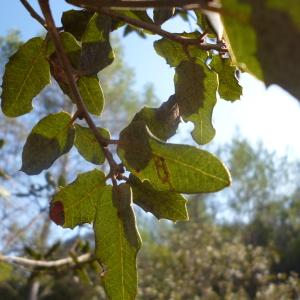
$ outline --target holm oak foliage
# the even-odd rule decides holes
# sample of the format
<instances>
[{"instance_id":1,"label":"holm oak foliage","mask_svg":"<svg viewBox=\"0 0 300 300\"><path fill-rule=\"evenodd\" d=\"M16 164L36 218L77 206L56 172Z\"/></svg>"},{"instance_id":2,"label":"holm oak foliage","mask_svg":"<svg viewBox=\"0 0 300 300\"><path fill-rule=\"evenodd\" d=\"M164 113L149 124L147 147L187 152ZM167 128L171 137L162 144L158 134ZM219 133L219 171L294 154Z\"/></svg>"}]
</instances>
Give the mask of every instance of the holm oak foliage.
<instances>
[{"instance_id":1,"label":"holm oak foliage","mask_svg":"<svg viewBox=\"0 0 300 300\"><path fill-rule=\"evenodd\" d=\"M109 169L106 175L99 169L79 174L75 181L61 188L53 197L50 207L50 217L57 224L66 228L73 228L80 224L91 223L95 234L95 257L103 269L102 279L108 298L115 300L135 300L138 286L136 260L141 244L133 208L133 203L156 217L177 221L188 220L186 200L182 194L216 192L230 185L231 181L229 172L225 166L216 156L195 146L169 143L168 139L174 135L180 122L191 121L194 125L191 138L200 145L210 142L216 133L211 120L218 97L228 101L239 100L243 92L237 77L237 70L249 72L268 84L277 83L295 96L300 97L300 69L293 65L300 57L300 16L299 7L294 7L292 1L261 0L224 0L216 6L213 1L152 1L121 1L66 0L78 8L62 13L62 27L57 28L53 20L48 0L38 0L44 17L39 16L29 5L25 5L33 17L48 30L45 38L35 37L24 43L6 64L2 85L1 108L6 117L17 117L31 112L33 100L53 78L74 105L76 113L72 116L65 112L50 114L38 122L29 135L23 150L21 170L29 175L37 174L49 168L61 156L67 153L74 145L83 158L97 166L108 163ZM175 72L174 83L175 94L157 108L144 107L120 133L119 139L112 140L108 129L96 127L93 117L100 117L105 104L105 94L97 75L114 61L115 54L110 42L111 32L123 27L125 35L136 31L142 38L152 33L161 37L154 42L154 49ZM180 15L188 19L187 10L193 10L197 18L194 32L169 32L162 29L163 23ZM117 163L111 147L117 144L117 154L122 163ZM147 8L154 8L153 19ZM79 124L78 119L85 121L85 125Z\"/></svg>"}]
</instances>

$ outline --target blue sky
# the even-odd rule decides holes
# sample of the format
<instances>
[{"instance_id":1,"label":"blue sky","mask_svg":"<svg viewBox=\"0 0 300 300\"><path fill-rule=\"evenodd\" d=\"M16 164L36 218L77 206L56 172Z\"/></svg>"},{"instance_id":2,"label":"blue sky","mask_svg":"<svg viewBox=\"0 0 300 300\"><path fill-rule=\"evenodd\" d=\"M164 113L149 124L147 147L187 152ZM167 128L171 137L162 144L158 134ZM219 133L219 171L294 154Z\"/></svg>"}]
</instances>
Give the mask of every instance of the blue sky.
<instances>
[{"instance_id":1,"label":"blue sky","mask_svg":"<svg viewBox=\"0 0 300 300\"><path fill-rule=\"evenodd\" d=\"M223 143L229 141L239 127L239 132L253 142L263 140L264 144L271 150L276 150L281 154L288 153L291 157L300 159L300 143L299 139L300 117L300 107L297 101L286 92L277 86L272 86L266 89L263 84L249 75L245 74L242 78L241 82L244 88L244 95L240 101L233 103L220 100L215 109L214 114L214 125L217 131L215 139L216 143ZM169 95L173 93L173 72L165 62L164 60L155 54L152 45L154 38L152 37L146 40L143 40L132 34L122 41L125 48L125 55L127 63L135 69L136 75L136 87L141 90L146 83L153 83L156 93L162 101L167 99ZM5 35L10 29L19 29L24 40L28 39L41 31L41 26L34 20L28 14L18 0L7 0L1 2L0 21L0 35ZM62 11L72 7L59 0L52 0L53 13L58 25L60 22L60 16ZM168 29L173 29L178 32L184 30L177 22L168 25ZM29 1L38 11L37 1ZM184 126L185 130L190 130L192 126Z\"/></svg>"}]
</instances>

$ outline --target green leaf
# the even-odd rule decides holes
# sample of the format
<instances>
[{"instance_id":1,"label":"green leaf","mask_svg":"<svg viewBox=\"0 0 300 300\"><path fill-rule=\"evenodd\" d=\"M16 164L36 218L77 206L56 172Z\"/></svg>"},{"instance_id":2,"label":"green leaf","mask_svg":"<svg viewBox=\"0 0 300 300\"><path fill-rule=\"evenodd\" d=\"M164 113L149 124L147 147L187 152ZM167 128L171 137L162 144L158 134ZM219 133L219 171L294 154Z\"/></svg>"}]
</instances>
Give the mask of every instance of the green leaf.
<instances>
[{"instance_id":1,"label":"green leaf","mask_svg":"<svg viewBox=\"0 0 300 300\"><path fill-rule=\"evenodd\" d=\"M95 164L100 164L104 163L105 159L105 156L102 149L99 144L95 137L95 136L91 129L87 127L83 127L77 124L75 126L76 136L75 141L75 145L78 150L79 153L88 161ZM105 129L101 128L97 128L100 134L104 137L109 139L111 137L110 136L109 132Z\"/></svg>"},{"instance_id":2,"label":"green leaf","mask_svg":"<svg viewBox=\"0 0 300 300\"><path fill-rule=\"evenodd\" d=\"M242 70L250 73L265 82L267 86L274 84L278 84L300 100L300 86L299 82L300 74L300 68L294 65L300 61L300 11L298 1L258 0L227 0L222 2L224 14L222 16L228 41L230 45L231 55L236 65Z\"/></svg>"},{"instance_id":3,"label":"green leaf","mask_svg":"<svg viewBox=\"0 0 300 300\"><path fill-rule=\"evenodd\" d=\"M124 148L123 137L121 135L121 142L118 148L118 153L127 169L143 181L149 180L154 189L161 191L170 191L180 193L199 193L214 192L222 189L230 185L231 181L229 172L222 162L218 160L215 156L208 152L191 146L165 143L154 138L149 131L144 128L144 124L139 122L135 122L133 127L131 133L126 135L127 140L127 144ZM142 162L137 158L132 157L127 153L131 150L128 146L131 140L137 140L143 137L143 142L142 146L135 144L136 152L144 153L147 149L147 155Z\"/></svg>"},{"instance_id":4,"label":"green leaf","mask_svg":"<svg viewBox=\"0 0 300 300\"><path fill-rule=\"evenodd\" d=\"M104 105L104 96L99 80L97 76L83 76L77 82L80 93L87 108L89 112L96 115L100 115L103 109Z\"/></svg>"},{"instance_id":5,"label":"green leaf","mask_svg":"<svg viewBox=\"0 0 300 300\"><path fill-rule=\"evenodd\" d=\"M15 117L26 114L32 110L32 99L39 94L42 89L50 82L50 71L49 64L46 58L46 50L43 38L36 37L23 44L13 56L11 56L5 68L2 86L3 89L1 106L4 114L9 117Z\"/></svg>"},{"instance_id":6,"label":"green leaf","mask_svg":"<svg viewBox=\"0 0 300 300\"><path fill-rule=\"evenodd\" d=\"M80 68L81 72L85 75L95 75L110 64L111 64L114 58L114 54L110 44L109 37L111 26L111 18L95 13L90 20L82 37L82 48Z\"/></svg>"},{"instance_id":7,"label":"green leaf","mask_svg":"<svg viewBox=\"0 0 300 300\"><path fill-rule=\"evenodd\" d=\"M177 42L164 38L154 42L154 48L158 55L162 56L171 67L176 67L183 61L191 61L195 60L198 62L202 61L204 64L208 56L207 52L200 49L196 46L192 45L188 47L185 47L181 44ZM182 33L177 35L183 36L187 38L198 38L200 33Z\"/></svg>"},{"instance_id":8,"label":"green leaf","mask_svg":"<svg viewBox=\"0 0 300 300\"><path fill-rule=\"evenodd\" d=\"M71 228L84 223L90 223L94 220L96 209L96 204L102 196L105 184L105 176L103 172L96 170L80 174L75 181L63 188L61 188L59 192L55 194L51 202L50 211L50 217L55 223L64 227Z\"/></svg>"},{"instance_id":9,"label":"green leaf","mask_svg":"<svg viewBox=\"0 0 300 300\"><path fill-rule=\"evenodd\" d=\"M12 273L13 269L12 265L8 264L10 263L2 262L0 260L0 283L8 280L12 277Z\"/></svg>"},{"instance_id":10,"label":"green leaf","mask_svg":"<svg viewBox=\"0 0 300 300\"><path fill-rule=\"evenodd\" d=\"M148 16L147 11L139 10L119 10L118 13L120 15L128 16L129 17L136 20L141 20L141 21L153 24L153 23L152 19Z\"/></svg>"},{"instance_id":11,"label":"green leaf","mask_svg":"<svg viewBox=\"0 0 300 300\"><path fill-rule=\"evenodd\" d=\"M160 139L166 140L175 134L178 127L179 121L180 123L179 108L175 97L173 94L166 102L162 103L159 108L155 108L145 107L139 112L135 116L131 122L143 121L148 127L153 134Z\"/></svg>"},{"instance_id":12,"label":"green leaf","mask_svg":"<svg viewBox=\"0 0 300 300\"><path fill-rule=\"evenodd\" d=\"M124 31L123 35L126 36L131 33L134 32L139 36L142 38L146 38L146 36L143 30L137 28L133 26L127 25L126 25L124 29Z\"/></svg>"},{"instance_id":13,"label":"green leaf","mask_svg":"<svg viewBox=\"0 0 300 300\"><path fill-rule=\"evenodd\" d=\"M166 59L166 61L171 67L175 67L179 65L181 62L185 60L189 60L188 54L187 53L184 49L183 45L179 43L172 41L169 40L165 38L163 38L159 40L154 42L154 48L158 55L159 55Z\"/></svg>"},{"instance_id":14,"label":"green leaf","mask_svg":"<svg viewBox=\"0 0 300 300\"><path fill-rule=\"evenodd\" d=\"M61 21L65 31L70 32L76 39L80 41L85 31L86 27L89 22L90 19L93 15L94 14L86 10L68 10L70 11L66 11L62 14L62 18Z\"/></svg>"},{"instance_id":15,"label":"green leaf","mask_svg":"<svg viewBox=\"0 0 300 300\"><path fill-rule=\"evenodd\" d=\"M158 9L154 9L153 12L153 17L155 24L160 25L161 25L168 20L173 16L175 12L175 8L173 6L172 8Z\"/></svg>"},{"instance_id":16,"label":"green leaf","mask_svg":"<svg viewBox=\"0 0 300 300\"><path fill-rule=\"evenodd\" d=\"M187 200L181 195L177 193L169 192L170 191L164 192L155 190L148 181L141 182L139 178L131 174L129 178L129 184L131 185L133 194L133 202L143 208L147 212L149 212L159 219L168 219L174 221L183 221L189 219L187 210L186 206Z\"/></svg>"},{"instance_id":17,"label":"green leaf","mask_svg":"<svg viewBox=\"0 0 300 300\"><path fill-rule=\"evenodd\" d=\"M0 149L4 146L5 142L3 139L0 139Z\"/></svg>"},{"instance_id":18,"label":"green leaf","mask_svg":"<svg viewBox=\"0 0 300 300\"><path fill-rule=\"evenodd\" d=\"M68 83L65 72L62 70L60 62L55 51L55 47L51 39L47 46L47 53L50 58L51 74L55 79L65 94L69 95L72 101L72 99ZM75 70L77 69L80 62L81 48L80 44L77 41L73 35L67 32L61 32L60 35L61 41L64 49L72 65Z\"/></svg>"},{"instance_id":19,"label":"green leaf","mask_svg":"<svg viewBox=\"0 0 300 300\"><path fill-rule=\"evenodd\" d=\"M218 82L216 73L209 70L207 66L201 63L197 63L190 61L183 61L177 66L174 80L175 84L175 92L176 100L179 106L180 115L183 117L184 121L189 121L193 122L195 127L192 133L192 135L195 141L200 144L206 144L215 136L215 130L212 124L212 112L217 100L216 95Z\"/></svg>"},{"instance_id":20,"label":"green leaf","mask_svg":"<svg viewBox=\"0 0 300 300\"><path fill-rule=\"evenodd\" d=\"M130 166L137 171L145 168L151 159L151 150L149 142L149 138L147 137L147 133L145 130L145 121L134 121L129 124L125 129L121 131L119 141L120 139L120 144L117 149L118 149L118 153L121 158Z\"/></svg>"},{"instance_id":21,"label":"green leaf","mask_svg":"<svg viewBox=\"0 0 300 300\"><path fill-rule=\"evenodd\" d=\"M57 158L69 151L73 145L75 134L75 130L72 124L70 115L64 112L53 114L51 114L40 120L36 126L32 130L32 131L28 137L23 149L22 158L22 171L30 175L38 174L42 171L49 168Z\"/></svg>"},{"instance_id":22,"label":"green leaf","mask_svg":"<svg viewBox=\"0 0 300 300\"><path fill-rule=\"evenodd\" d=\"M221 98L225 99L223 100L234 101L240 99L242 92L242 88L239 84L236 74L237 68L231 64L230 59L223 59L219 56L213 56L210 66L218 75L219 83L218 88L218 92Z\"/></svg>"},{"instance_id":23,"label":"green leaf","mask_svg":"<svg viewBox=\"0 0 300 300\"><path fill-rule=\"evenodd\" d=\"M216 73L210 70L206 65L207 53L201 50L195 46L191 46L185 49L181 44L164 38L155 42L154 46L157 53L165 58L169 66L176 67L175 79L175 91L176 101L179 107L180 114L185 121L192 121L195 126L192 136L197 143L202 144L206 144L214 137L215 133L212 123L212 115L213 109L216 103L216 95L218 82ZM180 35L190 38L195 38L199 35L195 33L188 34L184 33Z\"/></svg>"},{"instance_id":24,"label":"green leaf","mask_svg":"<svg viewBox=\"0 0 300 300\"><path fill-rule=\"evenodd\" d=\"M60 35L63 46L71 63L74 68L77 68L80 59L81 47L79 43L78 43L73 35L67 32L62 32Z\"/></svg>"},{"instance_id":25,"label":"green leaf","mask_svg":"<svg viewBox=\"0 0 300 300\"><path fill-rule=\"evenodd\" d=\"M94 223L95 239L96 245L95 254L105 271L103 278L104 287L110 299L130 300L135 299L137 288L137 277L136 256L141 244L140 238L136 227L134 213L132 208L131 189L127 184L123 184L115 187L106 187L101 198L97 203L97 210Z\"/></svg>"},{"instance_id":26,"label":"green leaf","mask_svg":"<svg viewBox=\"0 0 300 300\"><path fill-rule=\"evenodd\" d=\"M197 24L202 28L202 32L204 32L211 38L217 38L218 41L222 40L224 33L224 27L219 13L211 11L198 11L196 12L197 20Z\"/></svg>"},{"instance_id":27,"label":"green leaf","mask_svg":"<svg viewBox=\"0 0 300 300\"><path fill-rule=\"evenodd\" d=\"M127 17L130 17L131 19L138 20L151 24L154 24L151 18L148 16L147 11L137 10L119 10L118 12L118 16L119 15ZM129 33L134 32L140 36L142 38L146 38L146 33L149 34L153 34L152 32L148 31L137 26L130 25L126 25L124 31L124 36L128 35Z\"/></svg>"},{"instance_id":28,"label":"green leaf","mask_svg":"<svg viewBox=\"0 0 300 300\"><path fill-rule=\"evenodd\" d=\"M279 0L267 0L267 5L270 9L274 9L285 13L289 16L294 24L300 29L300 17L299 19L300 13L300 7L298 2L293 0L287 0L283 1Z\"/></svg>"},{"instance_id":29,"label":"green leaf","mask_svg":"<svg viewBox=\"0 0 300 300\"><path fill-rule=\"evenodd\" d=\"M103 278L104 286L108 296L112 299L134 299L137 291L137 277L136 258L141 242L136 225L134 213L132 207L132 194L130 186L126 184L122 184L114 187L105 185L105 176L100 170L95 170L79 175L74 182L59 191L53 198L50 209L50 217L56 223L65 227L73 228L77 225L85 223L93 223L95 235L95 254L98 261L105 270Z\"/></svg>"}]
</instances>

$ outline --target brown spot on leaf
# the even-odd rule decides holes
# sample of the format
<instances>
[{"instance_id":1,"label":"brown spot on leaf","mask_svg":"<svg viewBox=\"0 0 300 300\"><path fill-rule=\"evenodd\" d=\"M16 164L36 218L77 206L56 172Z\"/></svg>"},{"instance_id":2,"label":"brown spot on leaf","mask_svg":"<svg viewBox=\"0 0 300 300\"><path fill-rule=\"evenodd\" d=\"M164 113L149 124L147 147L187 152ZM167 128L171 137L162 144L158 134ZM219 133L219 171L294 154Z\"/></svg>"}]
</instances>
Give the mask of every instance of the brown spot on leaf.
<instances>
[{"instance_id":1,"label":"brown spot on leaf","mask_svg":"<svg viewBox=\"0 0 300 300\"><path fill-rule=\"evenodd\" d=\"M170 174L164 158L159 156L154 155L153 157L157 174L162 183L166 183L170 186L171 190L173 188L170 179Z\"/></svg>"},{"instance_id":2,"label":"brown spot on leaf","mask_svg":"<svg viewBox=\"0 0 300 300\"><path fill-rule=\"evenodd\" d=\"M62 203L63 202L57 201L51 203L49 215L50 215L50 219L56 223L56 224L61 226L63 225L65 220L64 215L64 207Z\"/></svg>"}]
</instances>

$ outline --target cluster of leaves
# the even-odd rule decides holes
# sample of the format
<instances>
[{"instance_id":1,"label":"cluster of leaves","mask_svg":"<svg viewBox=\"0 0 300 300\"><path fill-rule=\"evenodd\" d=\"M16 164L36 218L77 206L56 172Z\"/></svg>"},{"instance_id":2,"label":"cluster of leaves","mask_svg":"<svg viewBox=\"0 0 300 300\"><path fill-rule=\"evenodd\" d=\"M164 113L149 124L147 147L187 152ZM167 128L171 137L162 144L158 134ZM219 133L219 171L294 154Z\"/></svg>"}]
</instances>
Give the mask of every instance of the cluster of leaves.
<instances>
[{"instance_id":1,"label":"cluster of leaves","mask_svg":"<svg viewBox=\"0 0 300 300\"><path fill-rule=\"evenodd\" d=\"M243 41L254 36L265 38L255 21L265 10L279 10L294 22L294 14L275 1L262 5L242 4L237 1L225 1L223 20L226 32L225 37L230 41L232 56L227 58L219 41L209 44L200 32L171 34L166 35L160 28L161 24L173 15L173 9L166 14L156 10L152 21L146 11L122 10L105 10L88 6L90 1L67 1L90 8L87 10L71 10L63 13L62 20L63 29L56 41L52 32L44 38L36 37L24 43L10 59L5 68L1 106L4 114L9 117L16 117L29 113L32 109L32 101L54 77L63 92L71 98L78 110L73 117L65 112L50 114L39 121L28 137L22 153L22 171L30 175L38 174L50 167L57 158L70 151L74 144L85 160L97 165L103 164L106 157L111 168L108 175L97 169L79 175L74 182L60 189L51 202L50 213L52 220L61 226L71 228L84 223L93 223L95 235L95 254L104 271L103 282L108 296L113 299L135 299L137 283L136 259L141 243L132 206L133 202L156 216L174 221L187 220L186 199L181 195L219 191L230 184L230 175L226 167L211 153L192 146L167 143L168 139L174 135L181 120L194 122L192 137L200 145L208 143L214 137L215 131L212 124L212 114L218 95L226 100L234 101L240 98L242 91L236 76L236 66L245 66L244 70L249 70L267 83L279 83L292 92L299 87L292 80L287 83L269 72L270 62L265 63L265 57L270 55L262 56L257 49L256 41ZM95 128L89 114L100 117L104 106L104 94L97 75L114 61L114 55L109 38L113 30L125 26L125 34L139 26L147 33L150 29L164 37L154 43L155 50L175 71L175 94L158 108L145 107L137 113L129 125L120 132L117 149L121 164L117 165L109 150L110 134L106 128ZM203 31L209 26L200 10L195 10L199 29ZM76 84L86 112L80 107L70 83L70 74ZM72 74L65 68L57 42L60 43L70 62ZM85 118L89 127L76 123L79 118ZM214 38L218 40L220 31L215 31ZM130 173L129 177L124 177L125 169ZM47 23L50 14L44 13ZM212 51L207 52L207 44Z\"/></svg>"}]
</instances>

